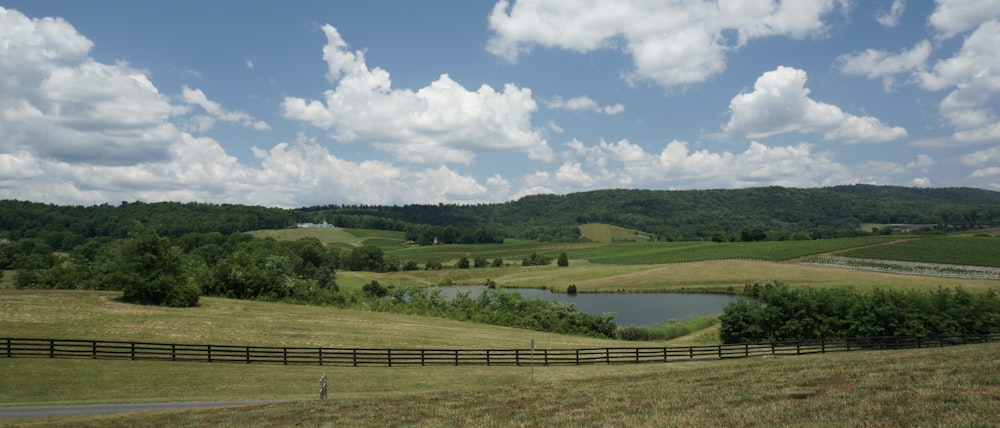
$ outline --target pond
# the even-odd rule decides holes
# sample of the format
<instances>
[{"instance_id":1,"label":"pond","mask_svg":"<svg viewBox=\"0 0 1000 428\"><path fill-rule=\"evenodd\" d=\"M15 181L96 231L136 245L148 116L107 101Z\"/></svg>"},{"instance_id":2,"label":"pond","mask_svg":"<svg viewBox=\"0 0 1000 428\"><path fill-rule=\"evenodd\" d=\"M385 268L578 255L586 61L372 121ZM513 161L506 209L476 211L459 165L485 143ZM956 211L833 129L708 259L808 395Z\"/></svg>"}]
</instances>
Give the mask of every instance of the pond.
<instances>
[{"instance_id":1,"label":"pond","mask_svg":"<svg viewBox=\"0 0 1000 428\"><path fill-rule=\"evenodd\" d=\"M621 327L632 325L652 325L661 324L671 319L678 321L694 317L721 314L723 305L743 297L721 294L693 293L582 293L571 295L564 293L554 293L544 289L522 288L505 288L501 290L521 293L524 297L571 303L582 312L599 316L606 312L614 312L618 315L614 319L615 323ZM482 285L438 286L447 298L452 298L459 292L469 292L473 297L484 289Z\"/></svg>"}]
</instances>

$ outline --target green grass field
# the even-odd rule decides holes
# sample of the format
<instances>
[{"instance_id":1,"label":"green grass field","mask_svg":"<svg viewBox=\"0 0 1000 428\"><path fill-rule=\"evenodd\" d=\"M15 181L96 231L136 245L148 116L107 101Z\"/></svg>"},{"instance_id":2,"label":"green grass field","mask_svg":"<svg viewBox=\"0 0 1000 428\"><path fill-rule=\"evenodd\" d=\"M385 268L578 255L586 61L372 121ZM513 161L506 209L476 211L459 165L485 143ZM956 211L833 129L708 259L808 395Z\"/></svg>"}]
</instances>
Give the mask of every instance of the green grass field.
<instances>
[{"instance_id":1,"label":"green grass field","mask_svg":"<svg viewBox=\"0 0 1000 428\"><path fill-rule=\"evenodd\" d=\"M52 426L732 426L993 426L1000 417L1000 343L939 349L833 354L816 356L638 365L535 368L533 384L525 367L334 368L254 365L0 358L0 405L219 400L293 399L302 401L240 409L208 409L127 415L62 418L43 421ZM819 253L877 251L896 260L918 250L954 253L951 263L962 264L1000 253L1000 238L928 237L893 244L894 237L751 243L539 243L511 240L499 245L407 246L399 232L334 229L290 229L254 233L279 239L314 237L329 245L346 249L374 242L401 259L453 261L462 256L503 257L508 267L383 273L338 271L336 279L342 290L358 289L373 278L384 285L480 284L491 278L502 287L534 287L561 290L574 283L580 292L616 291L724 291L755 282L783 281L794 287L929 289L959 286L974 293L1000 289L1000 281L903 275L797 264L795 260ZM564 336L440 319L324 307L204 298L198 308L166 308L129 305L117 300L121 293L0 289L0 336L243 345L327 347L524 348L533 338L539 348L637 346L643 343ZM570 266L520 267L520 260L533 252L570 255ZM677 345L718 343L717 325L668 342ZM323 372L331 378L330 401L312 400ZM3 282L9 284L14 272L5 272Z\"/></svg>"},{"instance_id":2,"label":"green grass field","mask_svg":"<svg viewBox=\"0 0 1000 428\"><path fill-rule=\"evenodd\" d=\"M903 261L996 267L1000 267L1000 239L993 237L971 236L949 237L941 236L901 241L887 245L853 249L840 254L841 256L862 258Z\"/></svg>"},{"instance_id":3,"label":"green grass field","mask_svg":"<svg viewBox=\"0 0 1000 428\"><path fill-rule=\"evenodd\" d=\"M650 241L652 237L650 234L636 230L612 225L597 223L582 224L578 226L582 236L590 241L601 242L629 241L642 242Z\"/></svg>"},{"instance_id":4,"label":"green grass field","mask_svg":"<svg viewBox=\"0 0 1000 428\"><path fill-rule=\"evenodd\" d=\"M637 365L536 367L338 367L0 358L0 402L3 406L132 402L288 399L300 401L243 408L208 409L2 422L14 425L42 423L53 426L666 426L846 426L989 426L1000 419L1000 371L1000 343L945 348ZM0 293L0 326L18 326L14 335L51 336L109 335L117 339L212 343L325 345L406 347L414 344L469 347L524 346L533 337L540 348L598 346L621 342L551 335L436 319L271 303L206 299L203 306L179 311L119 303L110 293L66 291L7 291ZM330 400L317 401L318 378L326 372L330 380Z\"/></svg>"}]
</instances>

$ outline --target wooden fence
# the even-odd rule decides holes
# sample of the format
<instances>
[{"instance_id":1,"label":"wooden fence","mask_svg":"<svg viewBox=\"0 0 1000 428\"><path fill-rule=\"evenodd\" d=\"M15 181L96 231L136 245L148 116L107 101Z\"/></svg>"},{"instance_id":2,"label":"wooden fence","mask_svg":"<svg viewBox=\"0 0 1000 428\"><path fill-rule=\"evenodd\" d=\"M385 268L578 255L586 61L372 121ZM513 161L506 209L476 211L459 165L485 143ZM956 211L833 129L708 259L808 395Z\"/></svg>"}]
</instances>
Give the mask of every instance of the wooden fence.
<instances>
[{"instance_id":1,"label":"wooden fence","mask_svg":"<svg viewBox=\"0 0 1000 428\"><path fill-rule=\"evenodd\" d=\"M528 366L650 363L808 354L886 349L903 349L937 347L1000 341L1000 334L985 335L958 337L879 337L731 344L707 346L561 349L404 349L272 347L195 344L175 344L82 340L16 338L0 338L0 355L9 358L63 358L224 363L347 366L371 366L490 365Z\"/></svg>"}]
</instances>

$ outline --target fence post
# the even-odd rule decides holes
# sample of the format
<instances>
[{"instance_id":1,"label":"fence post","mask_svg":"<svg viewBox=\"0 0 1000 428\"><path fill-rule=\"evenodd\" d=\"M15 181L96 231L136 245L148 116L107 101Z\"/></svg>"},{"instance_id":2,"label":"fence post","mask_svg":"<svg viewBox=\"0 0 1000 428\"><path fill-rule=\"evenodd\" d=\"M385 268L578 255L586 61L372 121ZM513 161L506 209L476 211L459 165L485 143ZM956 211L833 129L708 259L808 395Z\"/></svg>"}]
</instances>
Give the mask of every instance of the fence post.
<instances>
[{"instance_id":1,"label":"fence post","mask_svg":"<svg viewBox=\"0 0 1000 428\"><path fill-rule=\"evenodd\" d=\"M206 349L207 357L208 362L211 363L212 361L212 354L211 345L209 344L210 345L206 345Z\"/></svg>"},{"instance_id":2,"label":"fence post","mask_svg":"<svg viewBox=\"0 0 1000 428\"><path fill-rule=\"evenodd\" d=\"M520 351L519 349L515 349L515 364L516 366L520 366Z\"/></svg>"},{"instance_id":3,"label":"fence post","mask_svg":"<svg viewBox=\"0 0 1000 428\"><path fill-rule=\"evenodd\" d=\"M719 360L723 358L723 345L718 345L718 350L717 348Z\"/></svg>"},{"instance_id":4,"label":"fence post","mask_svg":"<svg viewBox=\"0 0 1000 428\"><path fill-rule=\"evenodd\" d=\"M54 358L55 342L54 340L50 340L49 343L49 356L50 358Z\"/></svg>"},{"instance_id":5,"label":"fence post","mask_svg":"<svg viewBox=\"0 0 1000 428\"><path fill-rule=\"evenodd\" d=\"M825 349L826 339L821 339L821 353L825 353Z\"/></svg>"},{"instance_id":6,"label":"fence post","mask_svg":"<svg viewBox=\"0 0 1000 428\"><path fill-rule=\"evenodd\" d=\"M250 364L251 361L250 356L250 348L248 345L245 349L245 358L246 364Z\"/></svg>"},{"instance_id":7,"label":"fence post","mask_svg":"<svg viewBox=\"0 0 1000 428\"><path fill-rule=\"evenodd\" d=\"M392 367L392 360L391 349L387 349L387 365L388 367Z\"/></svg>"},{"instance_id":8,"label":"fence post","mask_svg":"<svg viewBox=\"0 0 1000 428\"><path fill-rule=\"evenodd\" d=\"M454 357L455 365L458 366L459 364L459 350L455 350L454 353Z\"/></svg>"},{"instance_id":9,"label":"fence post","mask_svg":"<svg viewBox=\"0 0 1000 428\"><path fill-rule=\"evenodd\" d=\"M665 346L663 349L663 361L666 362L667 362L668 357L667 356L667 349Z\"/></svg>"},{"instance_id":10,"label":"fence post","mask_svg":"<svg viewBox=\"0 0 1000 428\"><path fill-rule=\"evenodd\" d=\"M6 342L6 352L7 358L11 358L12 356L12 339L7 337Z\"/></svg>"},{"instance_id":11,"label":"fence post","mask_svg":"<svg viewBox=\"0 0 1000 428\"><path fill-rule=\"evenodd\" d=\"M357 365L357 349L352 349L352 365L356 367Z\"/></svg>"},{"instance_id":12,"label":"fence post","mask_svg":"<svg viewBox=\"0 0 1000 428\"><path fill-rule=\"evenodd\" d=\"M489 366L490 366L491 363L490 358L490 351L488 348L486 351L486 365Z\"/></svg>"},{"instance_id":13,"label":"fence post","mask_svg":"<svg viewBox=\"0 0 1000 428\"><path fill-rule=\"evenodd\" d=\"M606 348L606 363L609 364L611 363L610 356L610 348Z\"/></svg>"},{"instance_id":14,"label":"fence post","mask_svg":"<svg viewBox=\"0 0 1000 428\"><path fill-rule=\"evenodd\" d=\"M749 357L749 344L747 343L745 343L745 357Z\"/></svg>"},{"instance_id":15,"label":"fence post","mask_svg":"<svg viewBox=\"0 0 1000 428\"><path fill-rule=\"evenodd\" d=\"M134 342L130 342L130 359L134 361L135 359L135 344Z\"/></svg>"},{"instance_id":16,"label":"fence post","mask_svg":"<svg viewBox=\"0 0 1000 428\"><path fill-rule=\"evenodd\" d=\"M421 366L424 366L425 364L425 351L426 350L422 349L420 351L420 360ZM488 360L488 350L487 352L487 362Z\"/></svg>"},{"instance_id":17,"label":"fence post","mask_svg":"<svg viewBox=\"0 0 1000 428\"><path fill-rule=\"evenodd\" d=\"M575 363L576 365L580 365L580 350L578 349L576 349L575 354Z\"/></svg>"},{"instance_id":18,"label":"fence post","mask_svg":"<svg viewBox=\"0 0 1000 428\"><path fill-rule=\"evenodd\" d=\"M797 341L796 344L796 355L801 355L801 342Z\"/></svg>"},{"instance_id":19,"label":"fence post","mask_svg":"<svg viewBox=\"0 0 1000 428\"><path fill-rule=\"evenodd\" d=\"M318 348L318 352L319 364L321 367L323 364L323 348Z\"/></svg>"},{"instance_id":20,"label":"fence post","mask_svg":"<svg viewBox=\"0 0 1000 428\"><path fill-rule=\"evenodd\" d=\"M287 365L288 364L287 357L287 347L284 347L283 350L283 365Z\"/></svg>"},{"instance_id":21,"label":"fence post","mask_svg":"<svg viewBox=\"0 0 1000 428\"><path fill-rule=\"evenodd\" d=\"M92 341L92 359L97 359L97 341Z\"/></svg>"}]
</instances>

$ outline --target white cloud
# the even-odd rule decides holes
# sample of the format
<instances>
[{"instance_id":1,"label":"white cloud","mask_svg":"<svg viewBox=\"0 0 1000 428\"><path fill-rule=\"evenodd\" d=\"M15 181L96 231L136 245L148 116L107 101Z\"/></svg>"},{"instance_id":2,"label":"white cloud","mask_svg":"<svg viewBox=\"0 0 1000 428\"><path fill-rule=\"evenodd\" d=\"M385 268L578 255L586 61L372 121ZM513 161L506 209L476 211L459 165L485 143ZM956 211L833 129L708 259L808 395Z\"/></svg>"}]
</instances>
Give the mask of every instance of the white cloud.
<instances>
[{"instance_id":1,"label":"white cloud","mask_svg":"<svg viewBox=\"0 0 1000 428\"><path fill-rule=\"evenodd\" d=\"M674 140L657 152L651 152L625 139L611 143L602 141L590 147L577 140L566 142L565 160L556 172L537 171L522 178L522 189L515 195L535 193L564 193L598 188L644 187L698 188L763 186L774 185L809 187L846 183L852 180L846 168L834 161L830 153L813 153L808 144L782 147L772 147L753 141L743 153L692 150L689 143Z\"/></svg>"},{"instance_id":2,"label":"white cloud","mask_svg":"<svg viewBox=\"0 0 1000 428\"><path fill-rule=\"evenodd\" d=\"M935 165L936 163L933 158L925 154L918 154L917 159L911 162L906 165L907 168L924 168Z\"/></svg>"},{"instance_id":3,"label":"white cloud","mask_svg":"<svg viewBox=\"0 0 1000 428\"><path fill-rule=\"evenodd\" d=\"M932 90L953 89L940 103L939 112L955 129L953 140L962 143L975 143L993 141L1000 141L1000 122L993 104L1000 94L1000 58L995 47L1000 46L1000 21L992 20L983 23L965 39L961 48L954 56L938 61L931 70L920 73L920 83L925 89Z\"/></svg>"},{"instance_id":4,"label":"white cloud","mask_svg":"<svg viewBox=\"0 0 1000 428\"><path fill-rule=\"evenodd\" d=\"M896 27L899 23L902 16L905 10L905 0L893 0L889 10L876 16L875 18L882 26L890 28Z\"/></svg>"},{"instance_id":5,"label":"white cloud","mask_svg":"<svg viewBox=\"0 0 1000 428\"><path fill-rule=\"evenodd\" d=\"M936 8L929 18L929 24L944 38L949 38L957 34L976 28L982 23L993 19L1000 18L1000 5L994 0L936 0Z\"/></svg>"},{"instance_id":6,"label":"white cloud","mask_svg":"<svg viewBox=\"0 0 1000 428\"><path fill-rule=\"evenodd\" d=\"M890 127L883 124L877 119L869 116L860 117L845 113L839 107L813 100L808 96L810 91L805 86L807 78L805 71L780 65L776 70L765 72L755 82L753 92L740 94L731 99L730 106L731 119L724 126L724 131L743 133L749 138L763 138L788 132L809 133L823 133L823 139L844 143L883 142L908 136L906 130L900 127Z\"/></svg>"},{"instance_id":7,"label":"white cloud","mask_svg":"<svg viewBox=\"0 0 1000 428\"><path fill-rule=\"evenodd\" d=\"M380 68L369 69L362 51L351 52L335 28L327 24L323 28L329 43L322 49L328 65L328 78L337 85L334 90L326 90L323 101L308 101L302 98L288 97L281 103L285 118L300 120L329 131L338 141L367 143L404 161L428 163L471 163L478 152L489 151L518 151L526 153L531 159L551 160L552 153L540 130L531 127L530 116L538 108L529 89L507 84L500 93L485 84L474 92L467 90L445 74L431 84L416 91L392 88L388 72Z\"/></svg>"},{"instance_id":8,"label":"white cloud","mask_svg":"<svg viewBox=\"0 0 1000 428\"><path fill-rule=\"evenodd\" d=\"M840 71L846 74L863 76L872 79L881 78L886 91L890 91L894 83L896 74L913 73L924 67L931 53L932 49L930 41L924 40L915 45L912 49L902 51L898 54L892 54L885 51L869 49L859 53L841 55L837 60Z\"/></svg>"},{"instance_id":9,"label":"white cloud","mask_svg":"<svg viewBox=\"0 0 1000 428\"><path fill-rule=\"evenodd\" d=\"M993 147L983 150L974 152L963 156L961 159L964 164L972 166L977 166L989 163L995 163L1000 164L1000 146Z\"/></svg>"},{"instance_id":10,"label":"white cloud","mask_svg":"<svg viewBox=\"0 0 1000 428\"><path fill-rule=\"evenodd\" d=\"M93 43L79 34L70 24L60 19L30 19L17 11L0 7L0 95L0 152L27 151L38 157L96 164L122 164L137 159L166 158L168 145L178 137L179 132L167 119L184 110L170 104L169 99L158 92L143 72L122 62L111 65L96 62L87 55Z\"/></svg>"},{"instance_id":11,"label":"white cloud","mask_svg":"<svg viewBox=\"0 0 1000 428\"><path fill-rule=\"evenodd\" d=\"M206 132L213 126L215 120L220 120L226 122L237 122L241 124L245 127L257 130L271 130L270 126L264 121L255 119L250 115L242 111L230 111L225 109L218 103L207 99L207 96L199 89L192 89L183 85L182 92L183 101L189 104L201 107L209 116L195 116L194 119L196 127L199 132Z\"/></svg>"},{"instance_id":12,"label":"white cloud","mask_svg":"<svg viewBox=\"0 0 1000 428\"><path fill-rule=\"evenodd\" d=\"M546 107L550 109L561 109L575 111L588 111L610 115L615 115L624 112L625 108L622 104L618 104L601 106L595 101L587 96L579 96L567 100L559 97L547 102Z\"/></svg>"},{"instance_id":13,"label":"white cloud","mask_svg":"<svg viewBox=\"0 0 1000 428\"><path fill-rule=\"evenodd\" d=\"M651 81L667 88L702 82L722 72L726 66L726 53L736 49L755 39L770 36L801 38L824 35L826 28L822 18L839 6L846 7L847 1L838 0L806 0L788 1L758 0L713 2L592 0L585 4L572 0L521 0L514 3L502 0L495 5L489 17L489 24L494 33L487 47L488 51L511 62L537 45L560 48L584 53L600 49L621 49L632 56L635 70L624 74L627 80ZM727 40L730 32L736 33L736 40Z\"/></svg>"}]
</instances>

